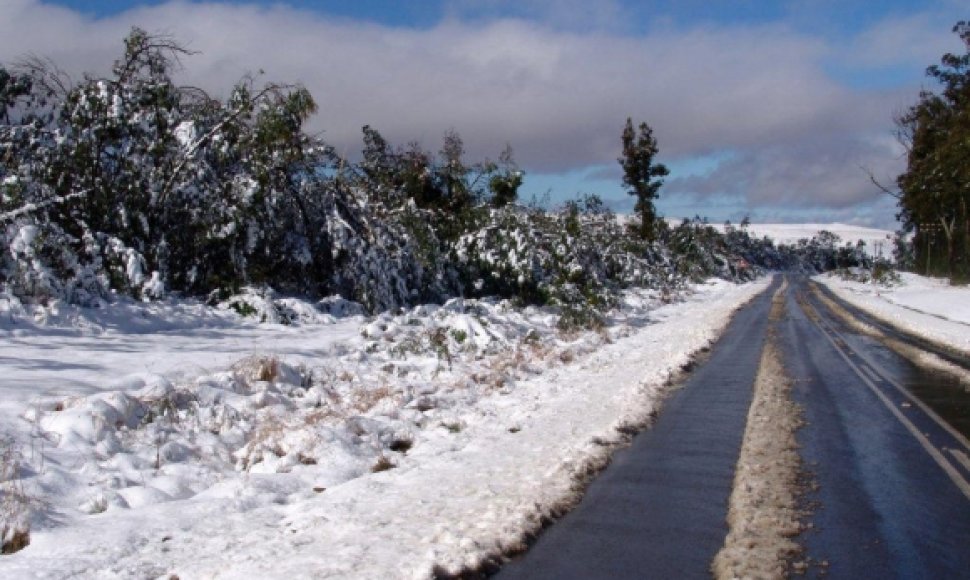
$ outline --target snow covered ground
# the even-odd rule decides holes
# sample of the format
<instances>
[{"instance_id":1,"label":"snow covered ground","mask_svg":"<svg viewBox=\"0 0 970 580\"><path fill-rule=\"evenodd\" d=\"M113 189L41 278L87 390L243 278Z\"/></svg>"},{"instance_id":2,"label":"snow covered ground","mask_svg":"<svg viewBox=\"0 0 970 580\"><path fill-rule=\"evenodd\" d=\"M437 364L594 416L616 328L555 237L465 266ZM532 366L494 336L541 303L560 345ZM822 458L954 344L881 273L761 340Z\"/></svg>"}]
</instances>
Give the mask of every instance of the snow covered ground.
<instances>
[{"instance_id":1,"label":"snow covered ground","mask_svg":"<svg viewBox=\"0 0 970 580\"><path fill-rule=\"evenodd\" d=\"M753 237L768 237L778 244L795 245L800 239L810 239L824 230L838 235L843 244L848 243L854 244L861 239L864 243L866 252L874 257L892 258L893 242L894 233L888 230L877 229L836 223L824 224L752 224L747 227ZM723 225L718 225L718 229L723 230Z\"/></svg>"},{"instance_id":2,"label":"snow covered ground","mask_svg":"<svg viewBox=\"0 0 970 580\"><path fill-rule=\"evenodd\" d=\"M833 274L820 275L814 279L824 284L843 299L894 325L916 334L970 353L970 288L963 286L950 286L947 280L924 277L909 273L901 273L901 284L890 287L844 280Z\"/></svg>"},{"instance_id":3,"label":"snow covered ground","mask_svg":"<svg viewBox=\"0 0 970 580\"><path fill-rule=\"evenodd\" d=\"M0 301L0 340L3 344L0 418L8 466L17 467L0 510L7 523L30 520L30 547L0 559L0 577L198 578L221 577L429 577L436 566L452 572L506 552L575 499L577 480L624 440L625 427L646 423L659 404L668 378L719 334L735 308L765 288L767 279L741 286L715 282L695 287L683 301L667 305L653 292L633 292L603 331L563 334L555 328L555 315L540 309L514 309L504 303L459 300L371 318L330 316L294 302L274 309L297 313L295 325L258 324L228 311L187 304L133 304L103 312L60 307L36 312Z\"/></svg>"}]
</instances>

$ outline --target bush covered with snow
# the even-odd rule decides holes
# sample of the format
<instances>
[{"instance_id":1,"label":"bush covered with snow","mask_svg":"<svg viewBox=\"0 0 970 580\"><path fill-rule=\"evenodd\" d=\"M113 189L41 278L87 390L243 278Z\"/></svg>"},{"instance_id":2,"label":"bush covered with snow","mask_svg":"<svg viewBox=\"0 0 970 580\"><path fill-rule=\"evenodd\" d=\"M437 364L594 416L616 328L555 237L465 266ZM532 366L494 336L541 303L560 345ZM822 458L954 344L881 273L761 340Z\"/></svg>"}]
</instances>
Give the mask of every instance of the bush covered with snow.
<instances>
[{"instance_id":1,"label":"bush covered with snow","mask_svg":"<svg viewBox=\"0 0 970 580\"><path fill-rule=\"evenodd\" d=\"M803 265L815 271L850 265L829 237L787 250L751 238L742 227L722 234L695 219L671 229L662 226L649 243L590 196L552 211L515 204L522 176L508 148L497 161L467 162L460 136L448 131L437 155L415 145L394 149L375 129L364 127L363 161L351 164L302 127L317 106L303 87L239 81L224 102L174 82L170 73L185 50L171 40L135 28L125 41L125 50L107 78L87 77L74 84L49 63L33 59L9 72L0 66L0 280L4 292L24 302L100 305L122 296L149 301L170 293L201 296L269 322L284 322L304 314L289 312L274 294L312 298L340 295L375 312L462 297L492 296L560 307L564 326L594 326L622 289L635 286L667 290L712 276L746 281L764 269Z\"/></svg>"}]
</instances>

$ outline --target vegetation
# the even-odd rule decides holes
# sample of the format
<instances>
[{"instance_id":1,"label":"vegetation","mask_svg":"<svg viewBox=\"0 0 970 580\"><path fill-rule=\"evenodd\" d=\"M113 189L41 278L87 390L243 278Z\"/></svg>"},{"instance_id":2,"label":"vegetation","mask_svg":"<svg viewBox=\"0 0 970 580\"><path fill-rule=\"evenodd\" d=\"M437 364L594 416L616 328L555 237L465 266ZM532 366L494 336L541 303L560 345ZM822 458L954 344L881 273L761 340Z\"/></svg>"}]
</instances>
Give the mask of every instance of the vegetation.
<instances>
[{"instance_id":1,"label":"vegetation","mask_svg":"<svg viewBox=\"0 0 970 580\"><path fill-rule=\"evenodd\" d=\"M29 524L27 515L29 511L29 499L23 490L20 471L20 457L13 442L7 438L0 438L0 555L14 553L26 547L30 542Z\"/></svg>"},{"instance_id":2,"label":"vegetation","mask_svg":"<svg viewBox=\"0 0 970 580\"><path fill-rule=\"evenodd\" d=\"M659 190L663 183L663 179L670 171L662 164L653 161L659 150L651 128L646 122L640 124L637 131L634 130L632 119L628 118L622 134L623 156L618 160L623 170L623 184L629 188L628 193L636 198L634 210L640 218L638 233L641 238L652 241L657 238L657 215L653 201L659 197Z\"/></svg>"},{"instance_id":3,"label":"vegetation","mask_svg":"<svg viewBox=\"0 0 970 580\"><path fill-rule=\"evenodd\" d=\"M914 232L912 263L916 270L928 275L947 276L954 282L969 282L970 277L970 165L967 161L970 157L970 22L959 22L953 29L967 49L964 55L944 54L940 64L927 68L927 74L941 85L940 92L922 91L918 103L897 119L900 137L908 147L907 170L897 178L900 217L907 232ZM905 249L900 256L907 258Z\"/></svg>"},{"instance_id":4,"label":"vegetation","mask_svg":"<svg viewBox=\"0 0 970 580\"><path fill-rule=\"evenodd\" d=\"M667 169L654 160L659 148L648 124L628 121L622 135L624 183L635 198L639 224L631 229L592 195L553 211L517 203L523 176L508 146L496 161L468 162L459 133L448 131L437 155L414 143L396 148L371 126L364 126L362 160L352 164L302 128L317 106L305 87L242 79L222 102L196 88L175 85L171 75L174 63L191 54L169 38L148 35L136 27L125 40L123 54L107 78L86 77L75 84L49 62L32 59L10 68L0 67L0 294L38 302L60 300L95 305L123 296L148 300L174 293L223 302L250 286L259 297L276 293L320 297L338 294L375 311L461 296L500 296L524 303L559 306L564 327L596 325L624 288L637 285L671 291L685 282L714 276L743 281L768 268L828 269L863 259L824 236L795 248L776 248L770 241L751 238L743 226L720 233L698 218L670 228L653 207ZM236 300L239 312L256 314L253 305Z\"/></svg>"}]
</instances>

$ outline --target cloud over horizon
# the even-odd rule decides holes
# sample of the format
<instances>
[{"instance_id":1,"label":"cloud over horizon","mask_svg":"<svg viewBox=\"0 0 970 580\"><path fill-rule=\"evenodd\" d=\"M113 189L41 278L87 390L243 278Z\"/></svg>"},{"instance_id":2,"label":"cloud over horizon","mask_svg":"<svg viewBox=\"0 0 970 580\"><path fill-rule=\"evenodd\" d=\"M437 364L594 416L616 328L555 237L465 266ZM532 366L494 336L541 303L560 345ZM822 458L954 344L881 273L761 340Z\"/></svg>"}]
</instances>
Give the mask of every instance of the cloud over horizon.
<instances>
[{"instance_id":1,"label":"cloud over horizon","mask_svg":"<svg viewBox=\"0 0 970 580\"><path fill-rule=\"evenodd\" d=\"M98 18L31 0L10 0L0 27L0 63L9 64L27 53L44 54L76 78L84 71L105 75L131 26L169 35L199 53L187 58L177 80L223 96L244 74L267 71L260 80L303 83L321 106L309 126L340 151L353 155L360 149L360 126L370 124L396 144L416 140L435 151L444 132L453 128L463 136L470 159L493 158L510 142L521 166L534 173L561 173L580 168L616 164L621 126L627 117L653 125L665 162L728 153L712 171L672 176L665 195L738 196L752 207L868 207L878 195L861 166L888 182L903 166L899 148L891 142L892 116L915 101L922 78L889 89L851 86L828 72L832 61L844 67L886 67L898 61L922 69L946 50L957 51L947 27L928 15L888 19L841 42L853 50L846 56L837 42L801 32L786 23L666 26L637 35L615 29L624 12L615 1L592 13L586 3L566 2L573 8L561 12L564 25L529 18L529 10L513 18L463 18L460 11L427 28L395 27L276 5L173 1ZM920 52L937 55L920 64L889 41L905 32L905 38L921 40ZM530 3L532 14L551 14L550 0ZM575 20L595 17L603 21L576 32Z\"/></svg>"}]
</instances>

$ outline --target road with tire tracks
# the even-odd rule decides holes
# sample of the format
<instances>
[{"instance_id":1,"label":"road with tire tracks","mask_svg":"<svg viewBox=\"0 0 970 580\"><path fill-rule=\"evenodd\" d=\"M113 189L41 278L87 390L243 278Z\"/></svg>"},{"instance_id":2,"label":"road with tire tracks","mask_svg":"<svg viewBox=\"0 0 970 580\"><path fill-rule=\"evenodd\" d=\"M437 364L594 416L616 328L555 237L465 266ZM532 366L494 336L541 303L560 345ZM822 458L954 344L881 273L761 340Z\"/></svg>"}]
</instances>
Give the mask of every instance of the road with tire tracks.
<instances>
[{"instance_id":1,"label":"road with tire tracks","mask_svg":"<svg viewBox=\"0 0 970 580\"><path fill-rule=\"evenodd\" d=\"M769 302L779 283L741 309L709 355L667 402L654 425L639 435L591 485L578 507L545 531L530 550L498 572L502 578L710 578L710 563L727 536L726 512L761 349L770 334L782 356L786 374L793 381L792 398L801 407L804 424L797 433L802 469L803 532L795 539L803 547L798 559L808 577L843 578L970 578L970 391L955 378L914 363L914 352L929 352L970 373L966 357L909 337L844 304L805 278L791 277L783 288L784 311L777 320L768 321Z\"/></svg>"}]
</instances>

